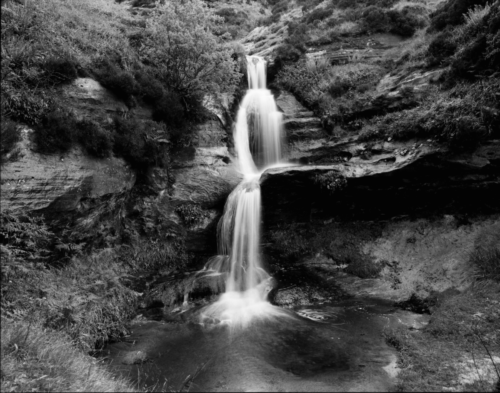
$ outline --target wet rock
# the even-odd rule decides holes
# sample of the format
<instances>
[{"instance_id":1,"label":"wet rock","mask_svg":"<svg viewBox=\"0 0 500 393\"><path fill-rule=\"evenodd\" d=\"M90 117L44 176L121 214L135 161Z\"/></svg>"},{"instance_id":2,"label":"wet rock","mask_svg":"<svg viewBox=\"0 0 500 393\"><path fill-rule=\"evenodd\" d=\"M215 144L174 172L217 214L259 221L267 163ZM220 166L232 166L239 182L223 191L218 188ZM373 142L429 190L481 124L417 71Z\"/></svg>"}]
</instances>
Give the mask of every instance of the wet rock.
<instances>
[{"instance_id":1,"label":"wet rock","mask_svg":"<svg viewBox=\"0 0 500 393\"><path fill-rule=\"evenodd\" d=\"M133 351L125 354L121 362L126 365L142 364L148 360L147 354L145 352L141 351Z\"/></svg>"}]
</instances>

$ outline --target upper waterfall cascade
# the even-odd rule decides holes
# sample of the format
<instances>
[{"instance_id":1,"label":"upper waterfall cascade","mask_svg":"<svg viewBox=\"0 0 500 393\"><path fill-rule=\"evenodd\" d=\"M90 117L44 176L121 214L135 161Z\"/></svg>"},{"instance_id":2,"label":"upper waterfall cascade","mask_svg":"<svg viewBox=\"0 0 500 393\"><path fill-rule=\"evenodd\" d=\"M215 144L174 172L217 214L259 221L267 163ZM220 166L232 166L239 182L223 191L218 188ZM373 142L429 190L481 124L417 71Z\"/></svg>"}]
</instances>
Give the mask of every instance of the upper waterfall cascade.
<instances>
[{"instance_id":1,"label":"upper waterfall cascade","mask_svg":"<svg viewBox=\"0 0 500 393\"><path fill-rule=\"evenodd\" d=\"M282 143L282 115L278 110L273 96L266 86L266 63L263 58L255 56L247 56L247 64L249 88L240 105L234 129L235 148L240 172L244 175L244 179L228 197L218 228L218 256L211 259L203 270L209 274L227 274L226 291L217 302L206 308L202 316L218 319L233 325L246 325L253 317L267 317L281 314L281 310L265 300L271 288L272 277L263 269L260 248L261 194L259 179L264 170L279 163L281 159Z\"/></svg>"}]
</instances>

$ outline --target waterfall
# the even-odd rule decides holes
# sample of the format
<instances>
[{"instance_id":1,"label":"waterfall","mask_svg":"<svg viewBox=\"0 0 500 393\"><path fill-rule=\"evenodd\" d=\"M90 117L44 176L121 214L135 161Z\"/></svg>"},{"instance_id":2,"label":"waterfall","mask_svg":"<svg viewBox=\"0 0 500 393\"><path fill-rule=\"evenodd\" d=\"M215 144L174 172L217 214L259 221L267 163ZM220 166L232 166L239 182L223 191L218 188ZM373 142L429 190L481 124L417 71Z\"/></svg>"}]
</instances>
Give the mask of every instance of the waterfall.
<instances>
[{"instance_id":1,"label":"waterfall","mask_svg":"<svg viewBox=\"0 0 500 393\"><path fill-rule=\"evenodd\" d=\"M218 226L218 256L211 259L203 270L209 274L227 274L226 291L217 302L206 308L202 314L202 318L215 318L233 325L245 326L255 317L266 317L282 315L281 309L273 306L265 299L272 288L272 277L263 269L260 248L261 196L259 180L264 170L279 163L281 158L282 130L282 115L278 110L272 94L266 87L266 61L260 57L247 55L247 64L249 88L240 105L234 130L234 139L238 162L239 170L244 176L244 180L238 185L228 197L223 214Z\"/></svg>"}]
</instances>

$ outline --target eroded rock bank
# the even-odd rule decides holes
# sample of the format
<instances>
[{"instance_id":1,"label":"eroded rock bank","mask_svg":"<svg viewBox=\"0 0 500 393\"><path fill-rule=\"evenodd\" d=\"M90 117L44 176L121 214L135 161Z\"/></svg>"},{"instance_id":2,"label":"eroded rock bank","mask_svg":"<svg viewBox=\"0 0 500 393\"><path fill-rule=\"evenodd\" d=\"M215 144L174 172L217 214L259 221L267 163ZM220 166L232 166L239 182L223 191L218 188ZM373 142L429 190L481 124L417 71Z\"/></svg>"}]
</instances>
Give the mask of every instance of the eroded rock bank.
<instances>
[{"instance_id":1,"label":"eroded rock bank","mask_svg":"<svg viewBox=\"0 0 500 393\"><path fill-rule=\"evenodd\" d=\"M292 307L296 301L307 304L328 300L329 295L309 291L298 295L303 284L293 279L294 269L322 279L352 295L377 297L398 301L406 300L413 294L420 298L426 298L448 290L463 291L473 282L475 274L471 259L474 252L495 250L500 242L500 180L500 141L491 141L473 152L454 154L430 142L395 143L386 141L370 146L352 140L324 145L311 153L307 160L314 160L319 156L328 161L327 165L298 165L268 170L261 178L264 210L265 247L275 271L289 295L278 290L277 302Z\"/></svg>"}]
</instances>

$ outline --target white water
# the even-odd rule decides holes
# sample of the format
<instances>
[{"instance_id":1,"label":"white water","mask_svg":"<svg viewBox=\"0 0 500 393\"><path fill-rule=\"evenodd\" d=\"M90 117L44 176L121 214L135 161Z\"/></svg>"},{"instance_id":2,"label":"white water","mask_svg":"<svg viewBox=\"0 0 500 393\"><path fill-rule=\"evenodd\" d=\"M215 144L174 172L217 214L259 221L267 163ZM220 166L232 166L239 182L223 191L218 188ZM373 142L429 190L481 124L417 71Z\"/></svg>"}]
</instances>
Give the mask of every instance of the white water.
<instances>
[{"instance_id":1,"label":"white water","mask_svg":"<svg viewBox=\"0 0 500 393\"><path fill-rule=\"evenodd\" d=\"M228 197L218 228L218 256L211 259L203 270L208 275L227 274L226 291L217 302L206 308L202 314L202 318L214 318L234 326L246 326L255 318L266 318L285 314L277 307L272 306L267 300L267 296L272 288L272 277L263 269L260 248L261 196L259 181L261 174L269 167L279 164L281 157L282 131L282 115L278 110L272 94L266 87L266 63L261 57L247 56L249 88L239 108L234 133L235 148L240 172L244 175L244 179Z\"/></svg>"}]
</instances>

